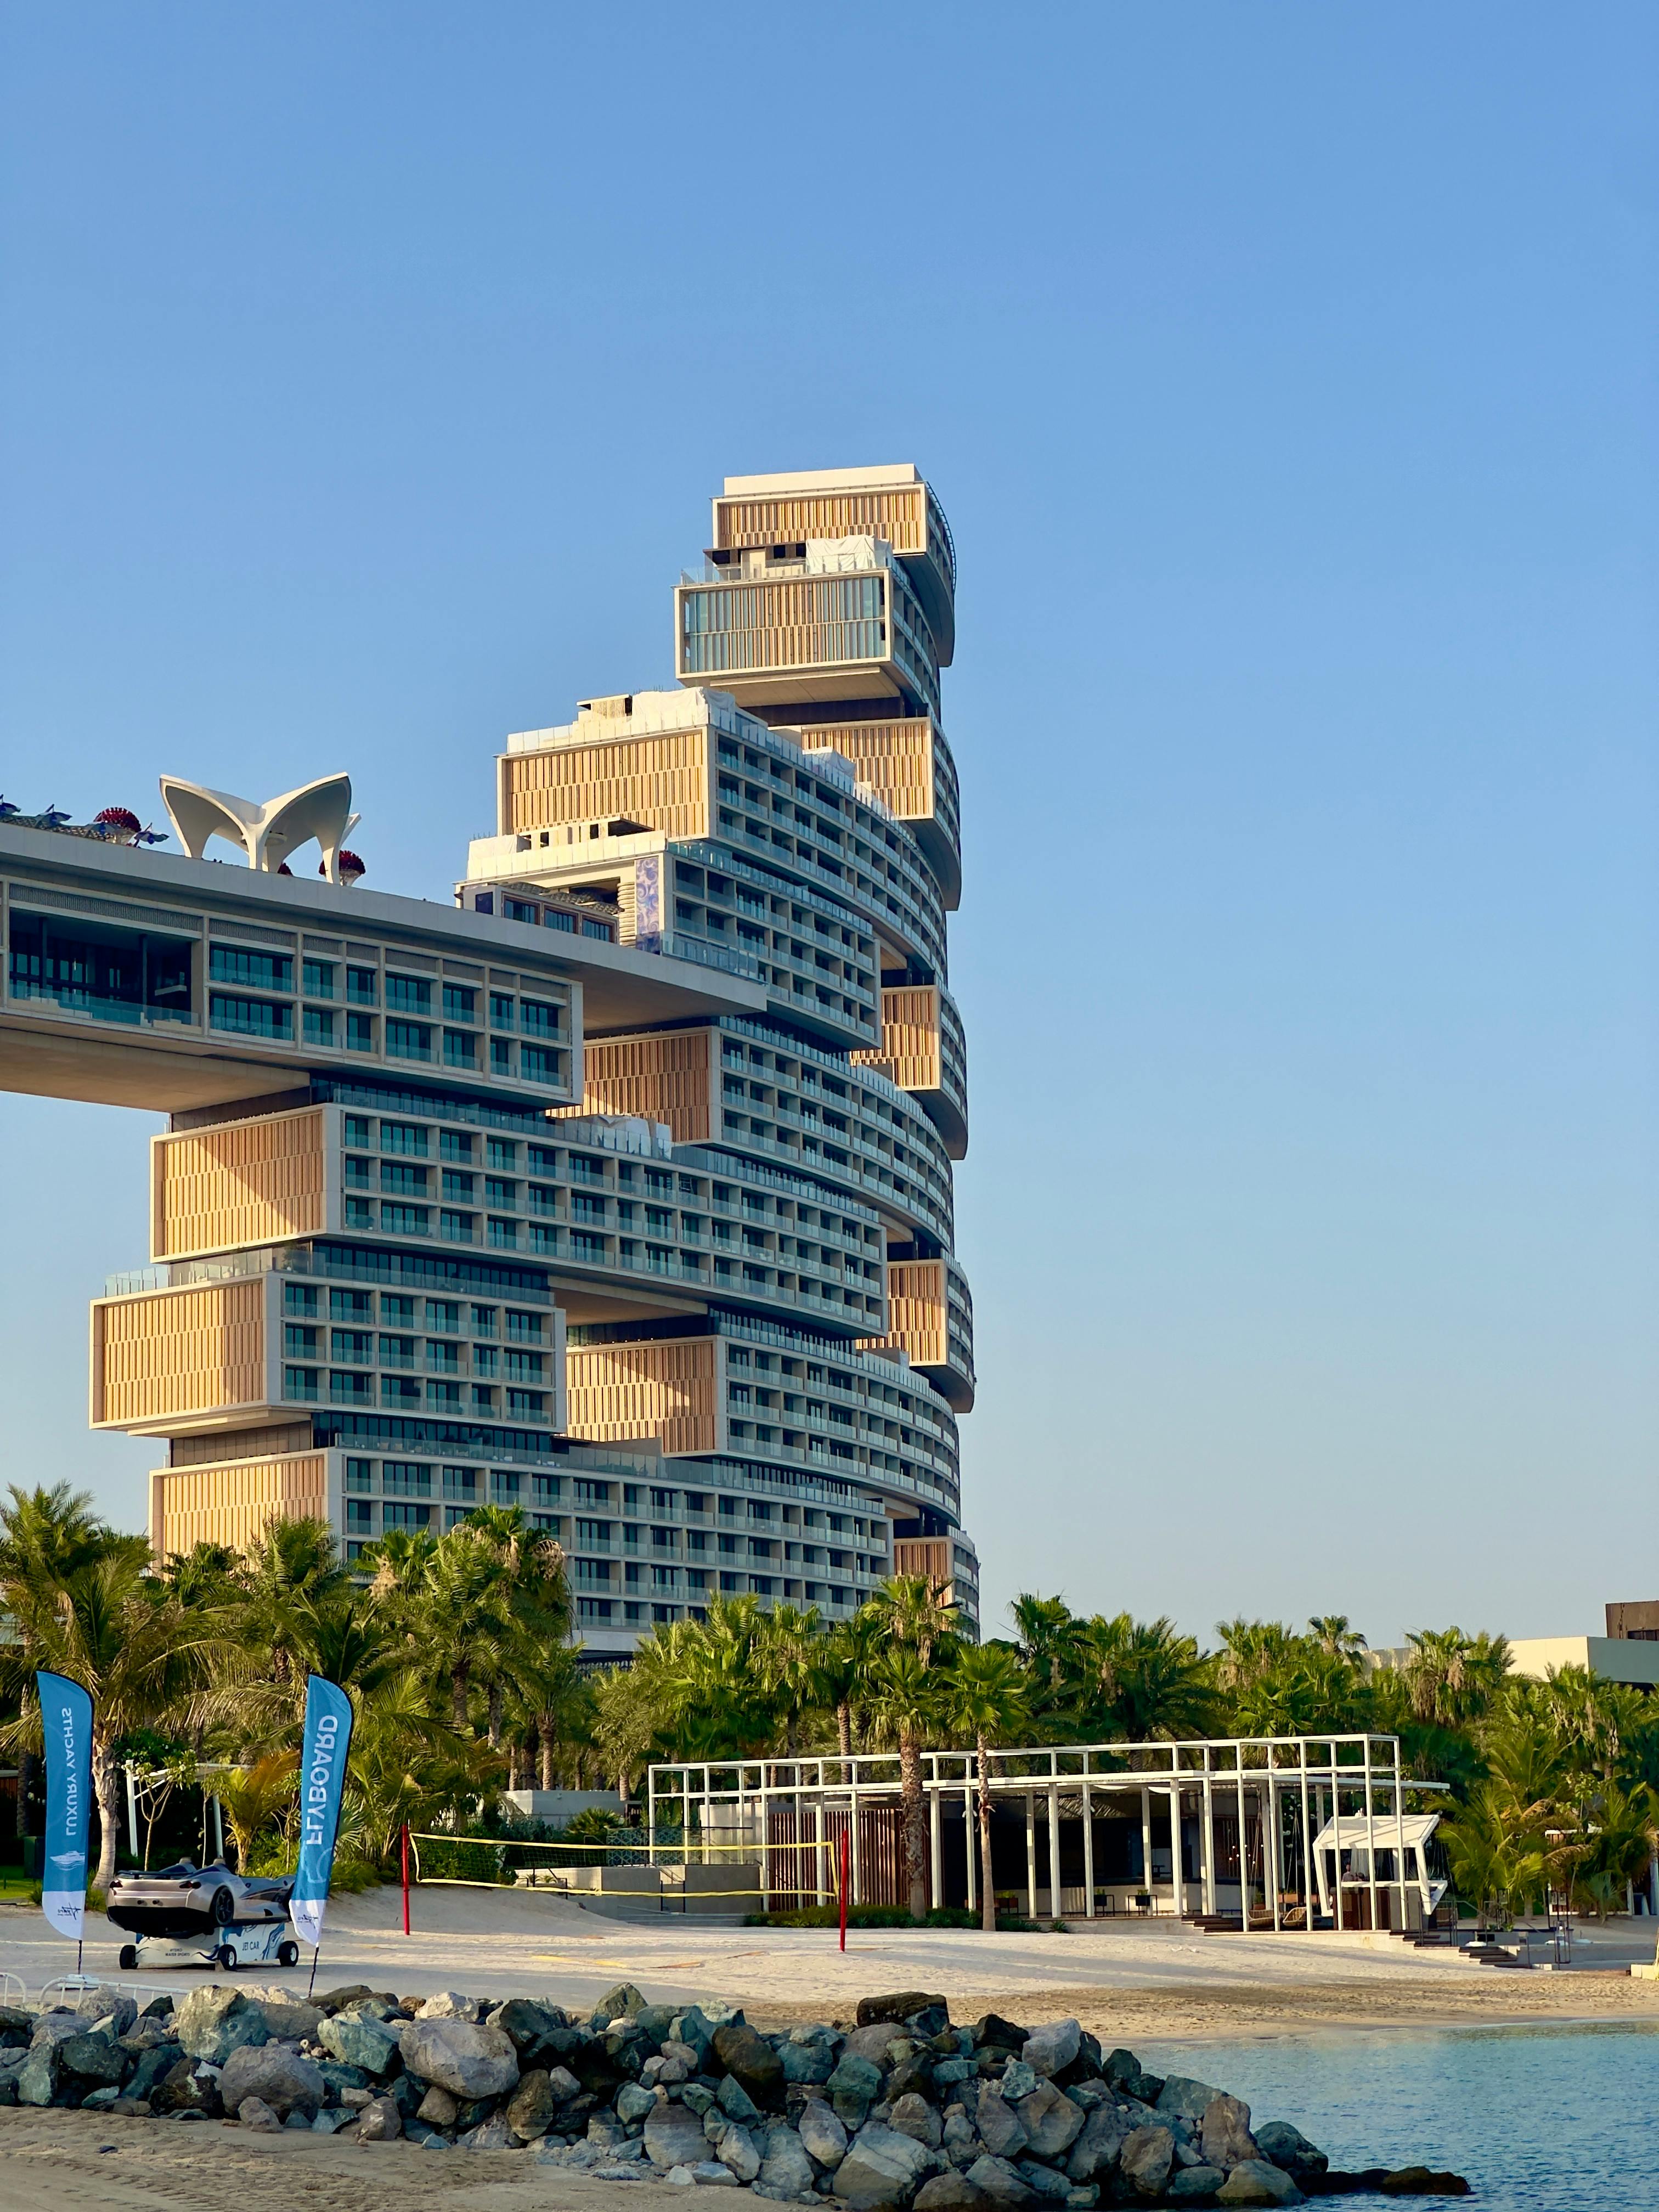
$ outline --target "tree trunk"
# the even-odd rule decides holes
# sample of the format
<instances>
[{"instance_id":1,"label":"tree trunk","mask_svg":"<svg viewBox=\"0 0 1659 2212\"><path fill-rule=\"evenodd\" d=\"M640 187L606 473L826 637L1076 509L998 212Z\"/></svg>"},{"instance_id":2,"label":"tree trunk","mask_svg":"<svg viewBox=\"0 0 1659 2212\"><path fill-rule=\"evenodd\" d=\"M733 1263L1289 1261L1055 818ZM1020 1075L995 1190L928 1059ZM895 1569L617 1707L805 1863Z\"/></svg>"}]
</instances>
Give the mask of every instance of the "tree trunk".
<instances>
[{"instance_id":1,"label":"tree trunk","mask_svg":"<svg viewBox=\"0 0 1659 2212\"><path fill-rule=\"evenodd\" d=\"M502 1735L503 1692L500 1683L494 1683L489 1688L487 1702L487 1737L491 1750L501 1749Z\"/></svg>"},{"instance_id":2,"label":"tree trunk","mask_svg":"<svg viewBox=\"0 0 1659 2212\"><path fill-rule=\"evenodd\" d=\"M556 1733L553 1714L545 1711L540 1716L538 1725L540 1749L539 1784L542 1790L551 1790L554 1786L554 1767L556 1744Z\"/></svg>"},{"instance_id":3,"label":"tree trunk","mask_svg":"<svg viewBox=\"0 0 1659 2212\"><path fill-rule=\"evenodd\" d=\"M33 1783L35 1759L32 1752L25 1750L19 1754L17 1776L15 1830L15 1836L21 1840L28 1834L28 1799Z\"/></svg>"},{"instance_id":4,"label":"tree trunk","mask_svg":"<svg viewBox=\"0 0 1659 2212\"><path fill-rule=\"evenodd\" d=\"M468 1670L465 1664L459 1664L451 1670L452 1706L453 1724L459 1732L466 1729L468 1719Z\"/></svg>"},{"instance_id":5,"label":"tree trunk","mask_svg":"<svg viewBox=\"0 0 1659 2212\"><path fill-rule=\"evenodd\" d=\"M114 1873L118 1829L120 1766L107 1742L94 1735L92 1757L93 1784L100 1816L100 1852L94 1885L106 1893Z\"/></svg>"},{"instance_id":6,"label":"tree trunk","mask_svg":"<svg viewBox=\"0 0 1659 2212\"><path fill-rule=\"evenodd\" d=\"M978 1814L980 1834L982 1932L996 1933L996 1917L993 1865L991 1807L988 1788L988 1747L983 1735L976 1741L980 1784Z\"/></svg>"},{"instance_id":7,"label":"tree trunk","mask_svg":"<svg viewBox=\"0 0 1659 2212\"><path fill-rule=\"evenodd\" d=\"M926 1821L921 1773L920 1737L906 1730L900 1737L901 1779L910 1913L919 1922L925 1918L928 1907L928 1868Z\"/></svg>"},{"instance_id":8,"label":"tree trunk","mask_svg":"<svg viewBox=\"0 0 1659 2212\"><path fill-rule=\"evenodd\" d=\"M843 1765L840 1779L844 1783L848 1778L846 1762L850 1762L852 1755L852 1725L850 1700L837 1703L836 1709L839 1747Z\"/></svg>"}]
</instances>

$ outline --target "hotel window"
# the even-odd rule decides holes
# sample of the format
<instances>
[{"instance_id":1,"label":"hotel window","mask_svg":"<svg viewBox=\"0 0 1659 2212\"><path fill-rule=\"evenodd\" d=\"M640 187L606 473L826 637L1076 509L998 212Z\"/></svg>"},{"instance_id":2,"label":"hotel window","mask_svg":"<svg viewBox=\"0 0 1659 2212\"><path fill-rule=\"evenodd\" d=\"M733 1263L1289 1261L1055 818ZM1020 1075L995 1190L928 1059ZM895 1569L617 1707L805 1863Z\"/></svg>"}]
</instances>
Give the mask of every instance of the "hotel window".
<instances>
[{"instance_id":1,"label":"hotel window","mask_svg":"<svg viewBox=\"0 0 1659 2212\"><path fill-rule=\"evenodd\" d=\"M335 1042L336 1017L331 1011L306 1006L303 1016L303 1037L306 1044L332 1048Z\"/></svg>"},{"instance_id":2,"label":"hotel window","mask_svg":"<svg viewBox=\"0 0 1659 2212\"><path fill-rule=\"evenodd\" d=\"M294 1035L294 1011L291 1006L216 994L210 994L210 1023L211 1027L225 1032L280 1041L291 1041Z\"/></svg>"},{"instance_id":3,"label":"hotel window","mask_svg":"<svg viewBox=\"0 0 1659 2212\"><path fill-rule=\"evenodd\" d=\"M529 1044L520 1047L521 1072L525 1080L551 1086L562 1081L560 1054L551 1048Z\"/></svg>"},{"instance_id":4,"label":"hotel window","mask_svg":"<svg viewBox=\"0 0 1659 2212\"><path fill-rule=\"evenodd\" d=\"M439 1234L444 1241L468 1243L473 1241L475 1217L468 1212L447 1208L441 1210L439 1217Z\"/></svg>"},{"instance_id":5,"label":"hotel window","mask_svg":"<svg viewBox=\"0 0 1659 2212\"><path fill-rule=\"evenodd\" d=\"M470 1133L448 1128L440 1130L440 1158L445 1162L470 1164L474 1157L475 1141Z\"/></svg>"},{"instance_id":6,"label":"hotel window","mask_svg":"<svg viewBox=\"0 0 1659 2212\"><path fill-rule=\"evenodd\" d=\"M432 1509L428 1503L411 1504L386 1502L382 1508L383 1526L386 1528L400 1528L412 1529L426 1529L431 1526Z\"/></svg>"},{"instance_id":7,"label":"hotel window","mask_svg":"<svg viewBox=\"0 0 1659 2212\"><path fill-rule=\"evenodd\" d=\"M369 1499L352 1498L346 1500L346 1527L349 1534L361 1537L371 1536L374 1529L374 1506Z\"/></svg>"},{"instance_id":8,"label":"hotel window","mask_svg":"<svg viewBox=\"0 0 1659 2212\"><path fill-rule=\"evenodd\" d=\"M428 1061L432 1059L431 1029L427 1024L388 1018L386 1022L386 1051L388 1056L419 1061Z\"/></svg>"},{"instance_id":9,"label":"hotel window","mask_svg":"<svg viewBox=\"0 0 1659 2212\"><path fill-rule=\"evenodd\" d=\"M471 1032L447 1028L443 1033L443 1060L447 1066L465 1069L475 1069L477 1065L477 1040Z\"/></svg>"},{"instance_id":10,"label":"hotel window","mask_svg":"<svg viewBox=\"0 0 1659 2212\"><path fill-rule=\"evenodd\" d=\"M442 1475L443 1495L447 1499L460 1499L470 1508L479 1501L479 1486L477 1471L470 1468L451 1466L443 1468Z\"/></svg>"},{"instance_id":11,"label":"hotel window","mask_svg":"<svg viewBox=\"0 0 1659 2212\"><path fill-rule=\"evenodd\" d=\"M372 1054L375 1049L374 1017L356 1012L348 1012L346 1024L346 1047L349 1051Z\"/></svg>"},{"instance_id":12,"label":"hotel window","mask_svg":"<svg viewBox=\"0 0 1659 2212\"><path fill-rule=\"evenodd\" d=\"M428 1188L428 1170L423 1166L411 1164L400 1161L382 1159L380 1169L380 1188L384 1194L409 1196L425 1196Z\"/></svg>"},{"instance_id":13,"label":"hotel window","mask_svg":"<svg viewBox=\"0 0 1659 2212\"><path fill-rule=\"evenodd\" d=\"M512 1048L509 1042L495 1037L490 1042L490 1073L499 1077L510 1077L512 1073Z\"/></svg>"},{"instance_id":14,"label":"hotel window","mask_svg":"<svg viewBox=\"0 0 1659 2212\"><path fill-rule=\"evenodd\" d=\"M302 1358L316 1356L319 1333L316 1328L289 1322L284 1326L284 1352L286 1357Z\"/></svg>"},{"instance_id":15,"label":"hotel window","mask_svg":"<svg viewBox=\"0 0 1659 2212\"><path fill-rule=\"evenodd\" d=\"M424 1237L428 1233L429 1211L428 1206L386 1202L381 1206L381 1226L386 1231L396 1234Z\"/></svg>"},{"instance_id":16,"label":"hotel window","mask_svg":"<svg viewBox=\"0 0 1659 2212\"><path fill-rule=\"evenodd\" d=\"M526 1034L535 1037L551 1038L559 1035L561 1009L556 1005L526 999L520 1001L520 1028Z\"/></svg>"},{"instance_id":17,"label":"hotel window","mask_svg":"<svg viewBox=\"0 0 1659 2212\"><path fill-rule=\"evenodd\" d=\"M376 970L370 967L348 965L346 972L348 1001L352 1005L372 1007L378 1004Z\"/></svg>"},{"instance_id":18,"label":"hotel window","mask_svg":"<svg viewBox=\"0 0 1659 2212\"><path fill-rule=\"evenodd\" d=\"M286 1399L305 1402L316 1401L319 1395L319 1370L314 1368L288 1366L284 1369L284 1395Z\"/></svg>"},{"instance_id":19,"label":"hotel window","mask_svg":"<svg viewBox=\"0 0 1659 2212\"><path fill-rule=\"evenodd\" d=\"M491 992L490 996L490 1020L492 1028L510 1029L513 1025L513 1000L510 995Z\"/></svg>"},{"instance_id":20,"label":"hotel window","mask_svg":"<svg viewBox=\"0 0 1659 2212\"><path fill-rule=\"evenodd\" d=\"M292 989L293 959L286 954L240 949L216 944L210 947L209 980L264 991L287 991Z\"/></svg>"},{"instance_id":21,"label":"hotel window","mask_svg":"<svg viewBox=\"0 0 1659 2212\"><path fill-rule=\"evenodd\" d=\"M442 1013L446 1021L471 1024L476 1020L476 1006L477 994L473 989L459 984L445 982L442 988Z\"/></svg>"},{"instance_id":22,"label":"hotel window","mask_svg":"<svg viewBox=\"0 0 1659 2212\"><path fill-rule=\"evenodd\" d=\"M385 981L385 1003L388 1010L422 1015L429 1013L431 1007L432 986L424 980L388 973Z\"/></svg>"},{"instance_id":23,"label":"hotel window","mask_svg":"<svg viewBox=\"0 0 1659 2212\"><path fill-rule=\"evenodd\" d=\"M330 1359L343 1364L367 1366L374 1364L372 1334L368 1331L335 1328L331 1333Z\"/></svg>"},{"instance_id":24,"label":"hotel window","mask_svg":"<svg viewBox=\"0 0 1659 2212\"><path fill-rule=\"evenodd\" d=\"M316 1285L289 1282L284 1285L284 1312L289 1315L316 1316L319 1310L319 1293Z\"/></svg>"},{"instance_id":25,"label":"hotel window","mask_svg":"<svg viewBox=\"0 0 1659 2212\"><path fill-rule=\"evenodd\" d=\"M368 1459L353 1456L346 1458L344 1474L346 1489L367 1492L374 1490L373 1463Z\"/></svg>"},{"instance_id":26,"label":"hotel window","mask_svg":"<svg viewBox=\"0 0 1659 2212\"><path fill-rule=\"evenodd\" d=\"M336 995L336 966L334 963L307 958L302 964L302 989L306 997L331 1000Z\"/></svg>"}]
</instances>

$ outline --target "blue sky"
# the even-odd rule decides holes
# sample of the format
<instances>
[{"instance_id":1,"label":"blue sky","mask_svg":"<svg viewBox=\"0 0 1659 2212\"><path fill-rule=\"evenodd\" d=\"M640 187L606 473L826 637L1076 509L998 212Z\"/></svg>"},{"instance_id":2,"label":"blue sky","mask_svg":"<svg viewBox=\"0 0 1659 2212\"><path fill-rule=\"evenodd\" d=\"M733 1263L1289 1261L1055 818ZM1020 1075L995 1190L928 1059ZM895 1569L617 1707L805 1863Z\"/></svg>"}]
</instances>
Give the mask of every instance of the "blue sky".
<instances>
[{"instance_id":1,"label":"blue sky","mask_svg":"<svg viewBox=\"0 0 1659 2212\"><path fill-rule=\"evenodd\" d=\"M491 759L504 732L566 718L577 696L670 680L670 585L705 541L708 497L724 473L913 458L940 489L962 556L958 656L945 697L965 792L966 879L952 975L969 1028L975 1136L957 1192L979 1320L980 1410L963 1425L967 1512L983 1553L990 1619L1023 1587L1208 1628L1220 1615L1347 1611L1375 1642L1449 1619L1517 1634L1593 1631L1603 1600L1659 1591L1650 1504L1655 1440L1656 248L1659 24L1638 7L1202 5L866 9L441 8L15 5L0 21L0 787L23 804L155 808L162 770L261 794L346 766L374 884L442 898L490 816ZM152 1446L85 1434L85 1299L144 1252L145 1116L1 1097L0 1474L83 1482L118 1520L141 1526Z\"/></svg>"}]
</instances>

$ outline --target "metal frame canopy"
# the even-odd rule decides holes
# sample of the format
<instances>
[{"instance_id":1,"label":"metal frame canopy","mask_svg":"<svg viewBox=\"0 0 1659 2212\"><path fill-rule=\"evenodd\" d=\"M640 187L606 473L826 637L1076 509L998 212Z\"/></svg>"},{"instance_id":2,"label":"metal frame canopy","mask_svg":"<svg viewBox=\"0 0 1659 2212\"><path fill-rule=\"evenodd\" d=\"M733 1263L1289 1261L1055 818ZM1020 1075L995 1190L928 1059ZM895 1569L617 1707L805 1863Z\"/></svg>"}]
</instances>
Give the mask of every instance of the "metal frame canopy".
<instances>
[{"instance_id":1,"label":"metal frame canopy","mask_svg":"<svg viewBox=\"0 0 1659 2212\"><path fill-rule=\"evenodd\" d=\"M1024 1809L1027 1908L1034 1919L1044 1890L1050 1916L1090 1918L1115 1911L1120 1892L1129 1911L1237 1921L1245 1932L1316 1932L1322 1905L1334 1931L1421 1925L1435 1906L1423 1869L1409 1878L1398 1844L1407 1793L1445 1789L1403 1772L1397 1737L1356 1734L1209 1739L1000 1748L988 1753L985 1774L973 1750L924 1750L920 1762L929 1826L932 1899L943 1900L945 1822L967 1821L966 1904L975 1908L979 1866L971 1838L982 1794L994 1810ZM869 1814L900 1802L899 1755L890 1753L653 1763L647 1772L647 1838L652 1864L700 1863L737 1853L755 1863L762 1905L828 1902L836 1893L835 1856L843 1832L849 1841L851 1903L871 1903ZM1126 1800L1139 1812L1140 1875L1097 1881L1096 1821L1124 1819ZM1080 1827L1084 1881L1067 1891L1061 1884L1061 1828L1066 1822ZM1153 1806L1169 1823L1169 1872L1154 1877ZM1048 1881L1039 1884L1036 1834L1040 1810L1047 1832ZM1406 1822L1414 1841L1426 1841L1438 1818L1436 1814Z\"/></svg>"}]
</instances>

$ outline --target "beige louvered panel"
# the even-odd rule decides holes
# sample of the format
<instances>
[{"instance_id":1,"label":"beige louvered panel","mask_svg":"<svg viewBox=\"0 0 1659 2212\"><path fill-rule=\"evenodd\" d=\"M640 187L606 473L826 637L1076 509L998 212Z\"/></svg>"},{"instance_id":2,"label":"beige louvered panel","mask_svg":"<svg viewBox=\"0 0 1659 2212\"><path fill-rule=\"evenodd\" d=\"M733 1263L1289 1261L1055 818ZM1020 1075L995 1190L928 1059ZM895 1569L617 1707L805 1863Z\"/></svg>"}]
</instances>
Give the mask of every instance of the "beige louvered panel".
<instances>
[{"instance_id":1,"label":"beige louvered panel","mask_svg":"<svg viewBox=\"0 0 1659 2212\"><path fill-rule=\"evenodd\" d=\"M717 1450L716 1341L711 1338L634 1344L574 1346L567 1353L569 1435L593 1441L610 1442L647 1437L656 1438L665 1454L703 1454Z\"/></svg>"},{"instance_id":2,"label":"beige louvered panel","mask_svg":"<svg viewBox=\"0 0 1659 2212\"><path fill-rule=\"evenodd\" d=\"M686 732L566 746L504 757L501 835L623 816L672 837L702 837L709 832L706 732L697 727Z\"/></svg>"},{"instance_id":3,"label":"beige louvered panel","mask_svg":"<svg viewBox=\"0 0 1659 2212\"><path fill-rule=\"evenodd\" d=\"M927 717L840 724L813 724L802 728L799 734L805 750L835 750L854 764L860 777L901 820L931 818L935 810L933 732Z\"/></svg>"},{"instance_id":4,"label":"beige louvered panel","mask_svg":"<svg viewBox=\"0 0 1659 2212\"><path fill-rule=\"evenodd\" d=\"M936 986L909 986L882 991L883 1027L880 1049L854 1050L849 1056L854 1063L876 1066L900 1088L913 1092L936 1091L942 1082L939 1042L939 994Z\"/></svg>"},{"instance_id":5,"label":"beige louvered panel","mask_svg":"<svg viewBox=\"0 0 1659 2212\"><path fill-rule=\"evenodd\" d=\"M927 550L926 488L919 485L884 489L756 497L717 497L714 502L715 550L724 550L851 536L872 536L884 538L900 553Z\"/></svg>"},{"instance_id":6,"label":"beige louvered panel","mask_svg":"<svg viewBox=\"0 0 1659 2212\"><path fill-rule=\"evenodd\" d=\"M875 1352L898 1351L915 1367L942 1367L947 1364L946 1303L945 1262L939 1260L889 1263L890 1328L884 1338L861 1340L860 1348Z\"/></svg>"},{"instance_id":7,"label":"beige louvered panel","mask_svg":"<svg viewBox=\"0 0 1659 2212\"><path fill-rule=\"evenodd\" d=\"M162 1471L152 1478L152 1547L161 1558L188 1553L198 1541L227 1546L246 1553L276 1518L327 1519L326 1455L315 1452L299 1455Z\"/></svg>"},{"instance_id":8,"label":"beige louvered panel","mask_svg":"<svg viewBox=\"0 0 1659 2212\"><path fill-rule=\"evenodd\" d=\"M951 1580L953 1564L950 1540L943 1538L896 1538L894 1541L894 1571L896 1576L924 1576L934 1584L947 1585Z\"/></svg>"},{"instance_id":9,"label":"beige louvered panel","mask_svg":"<svg viewBox=\"0 0 1659 2212\"><path fill-rule=\"evenodd\" d=\"M212 1253L317 1232L325 1229L324 1114L320 1107L163 1138L156 1142L153 1153L154 1256L158 1260Z\"/></svg>"},{"instance_id":10,"label":"beige louvered panel","mask_svg":"<svg viewBox=\"0 0 1659 2212\"><path fill-rule=\"evenodd\" d=\"M100 1304L94 1308L94 1422L149 1423L266 1402L264 1279L254 1278Z\"/></svg>"},{"instance_id":11,"label":"beige louvered panel","mask_svg":"<svg viewBox=\"0 0 1659 2212\"><path fill-rule=\"evenodd\" d=\"M599 1112L636 1115L668 1125L677 1143L708 1142L713 1133L711 1030L702 1030L588 1041L584 1047L585 1091L580 1104L562 1113L574 1115Z\"/></svg>"}]
</instances>

